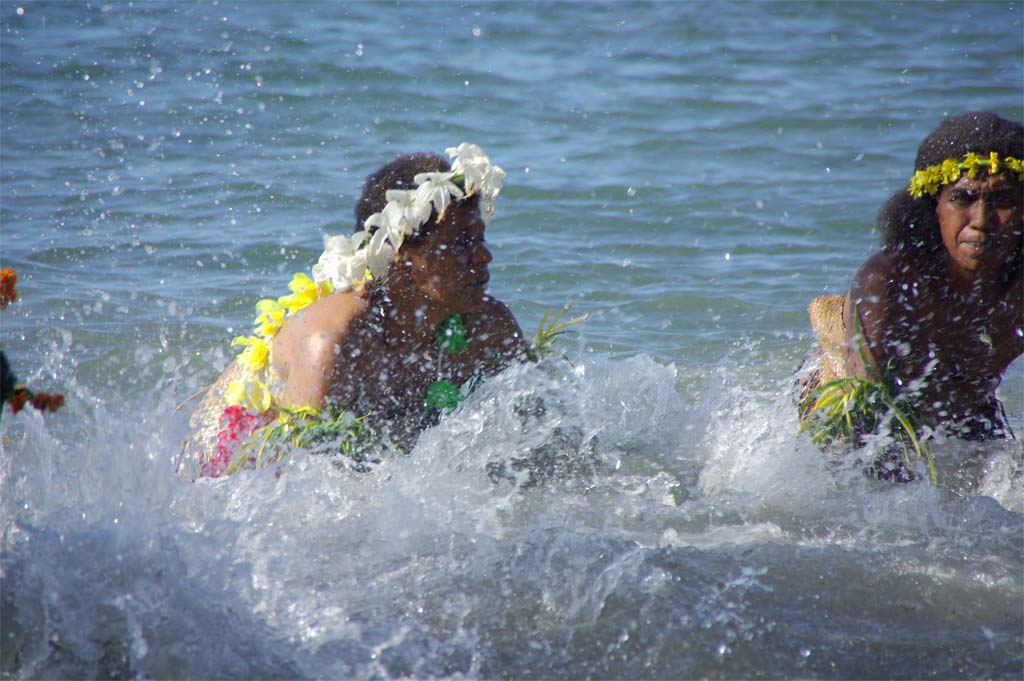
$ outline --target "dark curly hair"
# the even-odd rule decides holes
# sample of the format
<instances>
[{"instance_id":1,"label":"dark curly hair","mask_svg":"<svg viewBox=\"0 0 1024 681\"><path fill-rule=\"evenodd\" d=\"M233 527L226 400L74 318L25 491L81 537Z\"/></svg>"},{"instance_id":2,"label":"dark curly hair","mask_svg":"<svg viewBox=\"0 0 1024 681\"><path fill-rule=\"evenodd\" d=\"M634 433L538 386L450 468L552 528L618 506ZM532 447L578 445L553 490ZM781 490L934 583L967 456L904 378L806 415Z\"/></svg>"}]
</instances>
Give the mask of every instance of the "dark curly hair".
<instances>
[{"instance_id":1,"label":"dark curly hair","mask_svg":"<svg viewBox=\"0 0 1024 681\"><path fill-rule=\"evenodd\" d=\"M1021 123L1010 121L990 112L981 111L968 113L944 120L919 146L914 169L923 170L948 158L960 158L969 151L984 157L994 150L1002 157L1011 156L1024 159L1024 127ZM936 263L943 247L936 214L937 196L927 195L914 199L906 189L900 189L886 202L878 213L877 222L885 251L918 254L927 262ZM1020 266L1021 255L1019 251L1014 260L1016 268Z\"/></svg>"},{"instance_id":2,"label":"dark curly hair","mask_svg":"<svg viewBox=\"0 0 1024 681\"><path fill-rule=\"evenodd\" d=\"M450 172L450 163L444 156L431 153L414 153L400 156L368 176L365 181L362 193L355 206L355 216L356 220L354 231L358 232L364 228L364 223L372 214L382 211L386 205L386 191L393 189L416 189L414 178L417 174L429 172ZM436 221L436 212L433 212L429 221L422 226L418 233L407 237L406 243L413 244L430 232ZM472 196L469 201L476 202L478 197Z\"/></svg>"}]
</instances>

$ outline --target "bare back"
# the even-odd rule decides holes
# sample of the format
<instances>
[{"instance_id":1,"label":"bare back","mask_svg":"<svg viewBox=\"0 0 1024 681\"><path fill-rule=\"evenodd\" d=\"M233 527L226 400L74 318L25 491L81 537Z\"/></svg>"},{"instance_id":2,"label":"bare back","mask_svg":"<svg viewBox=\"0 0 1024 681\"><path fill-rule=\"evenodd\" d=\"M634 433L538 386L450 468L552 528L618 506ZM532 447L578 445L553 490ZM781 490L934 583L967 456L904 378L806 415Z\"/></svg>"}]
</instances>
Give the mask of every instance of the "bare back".
<instances>
[{"instance_id":1,"label":"bare back","mask_svg":"<svg viewBox=\"0 0 1024 681\"><path fill-rule=\"evenodd\" d=\"M272 364L282 382L278 401L290 406L311 405L321 407L328 401L335 407L360 413L372 412L382 419L418 422L422 415L424 395L433 381L445 380L459 386L474 376L492 373L523 353L525 346L520 328L505 305L491 298L481 311L463 315L468 347L454 356L439 352L434 333L426 334L427 342L410 341L397 334L389 334L384 311L368 294L345 292L332 294L317 301L286 322L275 338L272 349Z\"/></svg>"}]
</instances>

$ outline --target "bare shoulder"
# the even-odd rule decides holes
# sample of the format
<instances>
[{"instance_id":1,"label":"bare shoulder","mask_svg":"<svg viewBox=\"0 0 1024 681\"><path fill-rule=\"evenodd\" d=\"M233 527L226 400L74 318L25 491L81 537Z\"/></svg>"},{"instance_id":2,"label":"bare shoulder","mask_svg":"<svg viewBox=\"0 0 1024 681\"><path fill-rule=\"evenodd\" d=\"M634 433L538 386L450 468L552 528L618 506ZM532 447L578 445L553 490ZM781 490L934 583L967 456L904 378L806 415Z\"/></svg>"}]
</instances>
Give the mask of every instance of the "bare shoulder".
<instances>
[{"instance_id":1,"label":"bare shoulder","mask_svg":"<svg viewBox=\"0 0 1024 681\"><path fill-rule=\"evenodd\" d=\"M511 311L504 303L495 299L489 299L481 311L462 315L467 339L475 361L482 361L500 359L512 359L520 356L525 352L526 344L522 330Z\"/></svg>"},{"instance_id":2,"label":"bare shoulder","mask_svg":"<svg viewBox=\"0 0 1024 681\"><path fill-rule=\"evenodd\" d=\"M272 346L272 361L275 369L284 382L286 401L292 404L321 404L335 368L336 348L343 346L355 320L368 308L368 303L362 296L350 291L333 293L318 300L287 320L274 339Z\"/></svg>"},{"instance_id":3,"label":"bare shoulder","mask_svg":"<svg viewBox=\"0 0 1024 681\"><path fill-rule=\"evenodd\" d=\"M877 251L868 258L855 273L850 286L850 299L858 305L881 302L890 286L898 280L902 280L907 275L909 268L905 256L892 254L882 251Z\"/></svg>"}]
</instances>

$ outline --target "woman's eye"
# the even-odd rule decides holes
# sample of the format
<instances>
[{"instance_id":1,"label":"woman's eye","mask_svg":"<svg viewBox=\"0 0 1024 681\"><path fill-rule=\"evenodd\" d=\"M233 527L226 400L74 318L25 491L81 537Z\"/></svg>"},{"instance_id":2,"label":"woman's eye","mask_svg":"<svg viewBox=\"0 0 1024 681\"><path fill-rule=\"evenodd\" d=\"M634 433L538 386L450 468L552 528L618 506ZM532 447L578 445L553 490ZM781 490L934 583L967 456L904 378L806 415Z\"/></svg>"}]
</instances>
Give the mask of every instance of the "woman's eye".
<instances>
[{"instance_id":1,"label":"woman's eye","mask_svg":"<svg viewBox=\"0 0 1024 681\"><path fill-rule=\"evenodd\" d=\"M988 201L989 207L1003 209L1016 207L1016 203L1014 195L1010 193L1000 193L989 196Z\"/></svg>"}]
</instances>

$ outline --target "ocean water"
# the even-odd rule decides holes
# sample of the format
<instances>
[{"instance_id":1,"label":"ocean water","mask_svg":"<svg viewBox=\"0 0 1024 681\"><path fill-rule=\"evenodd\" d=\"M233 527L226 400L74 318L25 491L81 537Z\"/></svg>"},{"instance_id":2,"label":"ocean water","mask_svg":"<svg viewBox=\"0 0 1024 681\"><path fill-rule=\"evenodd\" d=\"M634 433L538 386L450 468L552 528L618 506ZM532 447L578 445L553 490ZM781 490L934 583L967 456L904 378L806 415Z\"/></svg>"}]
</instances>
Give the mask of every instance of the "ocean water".
<instances>
[{"instance_id":1,"label":"ocean water","mask_svg":"<svg viewBox=\"0 0 1024 681\"><path fill-rule=\"evenodd\" d=\"M16 678L1019 678L1024 672L1024 497L1020 443L934 442L940 481L895 486L867 480L851 458L827 458L799 430L792 402L793 373L812 345L805 306L815 295L840 292L877 242L872 220L881 203L908 180L917 144L945 116L982 108L1024 119L1021 3L703 3L20 2L0 1L0 265L17 271L21 300L0 315L0 343L24 382L68 395L63 411L2 416L0 673ZM510 369L481 385L458 410L424 433L413 451L359 476L300 455L277 478L270 469L195 483L173 472L189 412L176 407L211 381L233 355L227 340L250 327L257 298L280 295L294 272L309 271L325 234L351 230L353 204L365 175L402 152L439 151L466 140L480 145L509 173L489 234L493 291L531 333L546 309L567 304L590 317L560 345L565 358ZM1016 361L999 390L1015 431L1024 434L1024 363Z\"/></svg>"}]
</instances>

